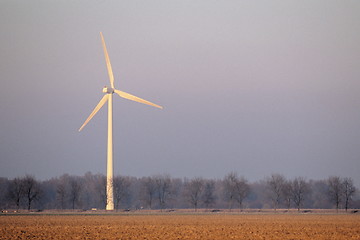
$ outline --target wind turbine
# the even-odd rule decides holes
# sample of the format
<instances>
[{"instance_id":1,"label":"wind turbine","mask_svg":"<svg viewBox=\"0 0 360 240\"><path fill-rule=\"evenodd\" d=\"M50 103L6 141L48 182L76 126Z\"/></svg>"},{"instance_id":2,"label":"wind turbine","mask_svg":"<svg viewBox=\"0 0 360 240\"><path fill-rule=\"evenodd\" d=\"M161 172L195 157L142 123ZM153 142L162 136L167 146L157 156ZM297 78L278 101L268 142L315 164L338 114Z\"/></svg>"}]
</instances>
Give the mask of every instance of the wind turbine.
<instances>
[{"instance_id":1,"label":"wind turbine","mask_svg":"<svg viewBox=\"0 0 360 240\"><path fill-rule=\"evenodd\" d=\"M106 189L107 197L106 210L114 210L113 184L113 127L113 115L112 111L113 107L112 97L114 92L120 96L120 97L141 103L153 106L162 109L162 107L158 105L135 96L125 92L115 89L114 82L114 78L112 69L109 57L102 32L100 32L105 58L107 68L110 81L110 87L105 86L102 91L105 94L81 127L80 126L79 133L101 108L108 101L108 128L107 151L107 184Z\"/></svg>"}]
</instances>

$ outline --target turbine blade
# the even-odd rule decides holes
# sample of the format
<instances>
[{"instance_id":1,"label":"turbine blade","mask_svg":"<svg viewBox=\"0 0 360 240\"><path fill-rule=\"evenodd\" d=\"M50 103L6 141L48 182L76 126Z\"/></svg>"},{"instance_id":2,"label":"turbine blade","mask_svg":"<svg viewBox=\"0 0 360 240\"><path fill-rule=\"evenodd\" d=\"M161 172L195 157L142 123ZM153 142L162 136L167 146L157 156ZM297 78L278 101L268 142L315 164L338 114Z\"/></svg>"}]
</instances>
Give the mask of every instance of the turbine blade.
<instances>
[{"instance_id":1,"label":"turbine blade","mask_svg":"<svg viewBox=\"0 0 360 240\"><path fill-rule=\"evenodd\" d=\"M80 132L93 117L100 109L106 102L108 100L109 96L109 94L104 95L103 97L98 104L94 109L92 112L81 127L80 128L78 131Z\"/></svg>"},{"instance_id":2,"label":"turbine blade","mask_svg":"<svg viewBox=\"0 0 360 240\"><path fill-rule=\"evenodd\" d=\"M100 32L103 48L106 62L108 73L110 81L111 87L114 88L114 78L112 69L108 53L107 51L105 42L102 32Z\"/></svg>"},{"instance_id":3,"label":"turbine blade","mask_svg":"<svg viewBox=\"0 0 360 240\"><path fill-rule=\"evenodd\" d=\"M114 91L121 97L134 101L145 104L156 107L162 109L163 109L163 107L148 101L135 96L125 92L118 90L115 89Z\"/></svg>"}]
</instances>

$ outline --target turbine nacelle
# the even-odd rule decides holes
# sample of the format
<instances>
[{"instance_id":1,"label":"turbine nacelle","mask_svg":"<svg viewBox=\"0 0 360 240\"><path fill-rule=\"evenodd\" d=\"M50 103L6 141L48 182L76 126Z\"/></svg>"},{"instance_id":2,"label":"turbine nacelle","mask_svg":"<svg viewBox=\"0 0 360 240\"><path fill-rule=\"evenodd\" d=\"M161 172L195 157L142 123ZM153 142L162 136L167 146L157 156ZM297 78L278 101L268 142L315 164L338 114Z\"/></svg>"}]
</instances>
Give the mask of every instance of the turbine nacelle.
<instances>
[{"instance_id":1,"label":"turbine nacelle","mask_svg":"<svg viewBox=\"0 0 360 240\"><path fill-rule=\"evenodd\" d=\"M103 90L102 91L103 93L107 93L110 94L114 93L115 89L110 87L104 86Z\"/></svg>"}]
</instances>

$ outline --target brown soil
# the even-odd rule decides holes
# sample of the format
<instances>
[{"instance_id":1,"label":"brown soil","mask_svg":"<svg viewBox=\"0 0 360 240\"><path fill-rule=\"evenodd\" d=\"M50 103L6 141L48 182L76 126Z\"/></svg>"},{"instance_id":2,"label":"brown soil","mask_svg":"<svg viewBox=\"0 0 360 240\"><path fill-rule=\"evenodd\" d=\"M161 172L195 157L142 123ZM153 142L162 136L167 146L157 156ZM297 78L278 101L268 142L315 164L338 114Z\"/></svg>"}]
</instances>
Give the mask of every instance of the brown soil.
<instances>
[{"instance_id":1,"label":"brown soil","mask_svg":"<svg viewBox=\"0 0 360 240\"><path fill-rule=\"evenodd\" d=\"M66 215L51 215L39 214L17 215L0 215L0 239L338 239L360 239L360 214L225 214L221 213L203 214L180 214L152 214L146 215L128 214L98 215L90 214L78 215L74 214Z\"/></svg>"}]
</instances>

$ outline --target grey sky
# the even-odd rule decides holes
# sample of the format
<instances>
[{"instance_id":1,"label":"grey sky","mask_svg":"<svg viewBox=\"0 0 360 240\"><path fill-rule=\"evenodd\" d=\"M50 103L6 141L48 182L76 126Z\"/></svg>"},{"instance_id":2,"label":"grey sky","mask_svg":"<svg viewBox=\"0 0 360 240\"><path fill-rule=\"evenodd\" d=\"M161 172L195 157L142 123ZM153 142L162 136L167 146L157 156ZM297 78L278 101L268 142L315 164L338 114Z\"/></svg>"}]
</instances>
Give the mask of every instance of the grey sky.
<instances>
[{"instance_id":1,"label":"grey sky","mask_svg":"<svg viewBox=\"0 0 360 240\"><path fill-rule=\"evenodd\" d=\"M103 32L112 64L117 88L164 106L164 111L114 97L115 174L135 176L147 176L159 173L168 173L175 177L190 177L197 176L221 178L230 171L235 171L252 181L259 180L273 173L280 173L288 177L304 176L310 179L324 179L331 175L351 177L360 185L360 94L360 1L212 1L208 0L194 1L26 1L2 0L0 4L0 176L10 178L31 173L41 180L67 173L81 175L86 172L105 173L106 155L106 107L97 114L81 133L76 132L102 96L102 87L109 84L99 33Z\"/></svg>"}]
</instances>

